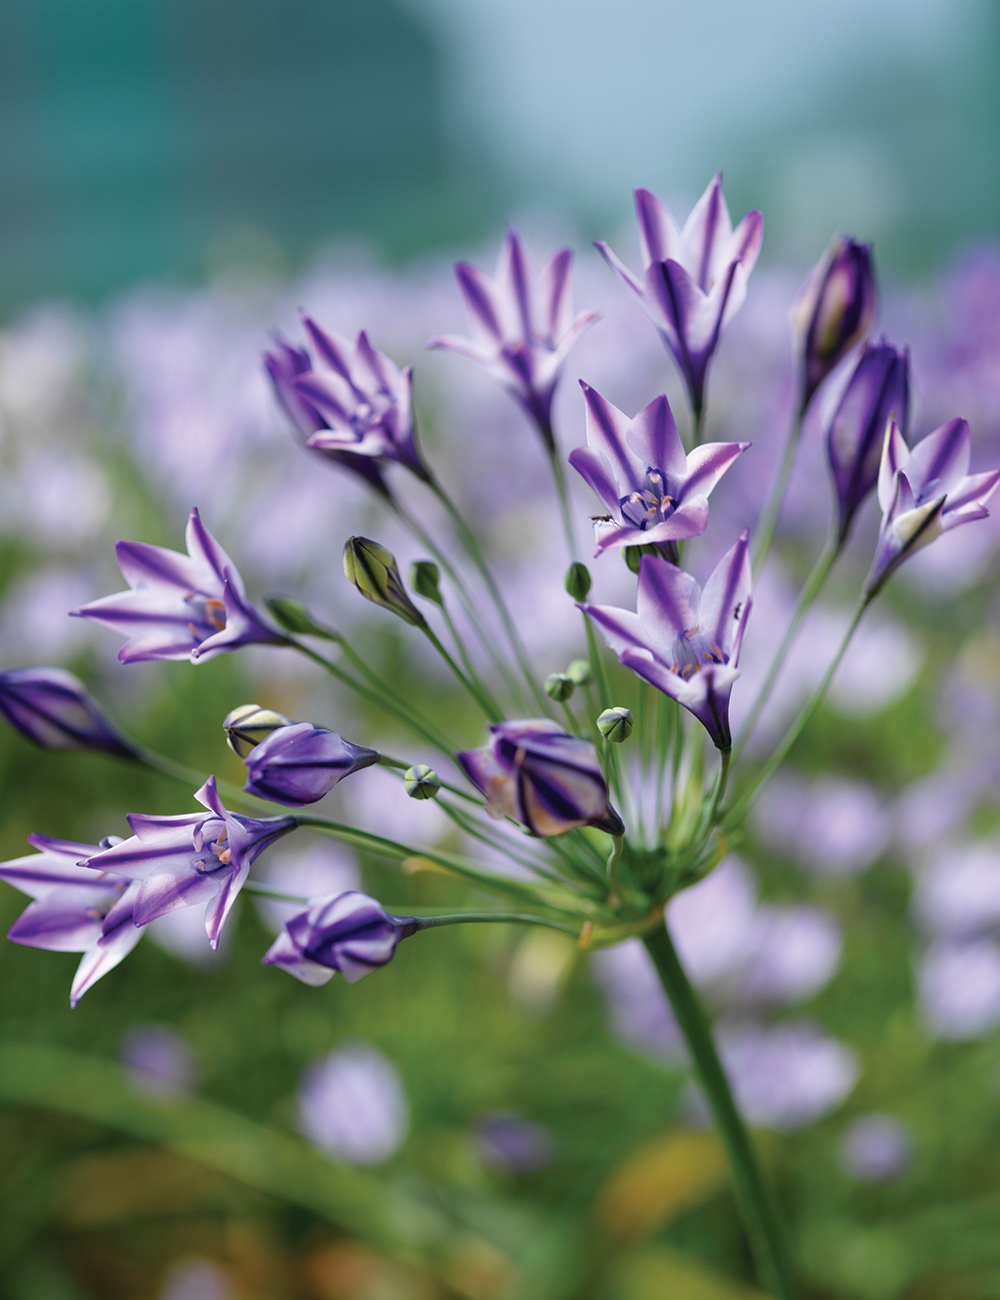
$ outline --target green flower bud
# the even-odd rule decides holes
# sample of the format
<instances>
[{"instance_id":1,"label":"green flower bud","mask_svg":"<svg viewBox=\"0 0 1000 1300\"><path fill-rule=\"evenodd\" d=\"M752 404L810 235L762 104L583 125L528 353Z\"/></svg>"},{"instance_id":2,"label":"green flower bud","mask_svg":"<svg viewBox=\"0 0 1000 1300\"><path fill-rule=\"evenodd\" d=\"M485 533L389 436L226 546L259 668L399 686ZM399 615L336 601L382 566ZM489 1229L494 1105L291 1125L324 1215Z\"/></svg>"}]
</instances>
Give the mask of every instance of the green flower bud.
<instances>
[{"instance_id":1,"label":"green flower bud","mask_svg":"<svg viewBox=\"0 0 1000 1300\"><path fill-rule=\"evenodd\" d=\"M300 602L286 597L274 596L265 598L265 603L275 620L283 630L295 634L320 636L331 640L331 632L315 622L306 607Z\"/></svg>"},{"instance_id":2,"label":"green flower bud","mask_svg":"<svg viewBox=\"0 0 1000 1300\"><path fill-rule=\"evenodd\" d=\"M572 695L575 688L575 684L572 678L566 673L552 673L547 676L544 683L545 693L554 700L561 702L568 700Z\"/></svg>"},{"instance_id":3,"label":"green flower bud","mask_svg":"<svg viewBox=\"0 0 1000 1300\"><path fill-rule=\"evenodd\" d=\"M436 797L441 787L441 780L432 768L423 764L419 764L409 767L404 773L404 787L408 796L415 799L424 800Z\"/></svg>"},{"instance_id":4,"label":"green flower bud","mask_svg":"<svg viewBox=\"0 0 1000 1300\"><path fill-rule=\"evenodd\" d=\"M439 590L440 572L436 564L428 560L420 560L411 564L409 572L410 585L416 595L443 606L443 599Z\"/></svg>"},{"instance_id":5,"label":"green flower bud","mask_svg":"<svg viewBox=\"0 0 1000 1300\"><path fill-rule=\"evenodd\" d=\"M257 744L278 728L291 725L293 720L275 711L263 708L255 703L240 706L230 712L226 717L223 724L230 748L241 758L245 758Z\"/></svg>"},{"instance_id":6,"label":"green flower bud","mask_svg":"<svg viewBox=\"0 0 1000 1300\"><path fill-rule=\"evenodd\" d=\"M345 545L343 562L346 576L365 598L394 613L408 623L415 626L423 626L426 622L406 593L396 561L392 553L378 543L362 537L351 537Z\"/></svg>"},{"instance_id":7,"label":"green flower bud","mask_svg":"<svg viewBox=\"0 0 1000 1300\"><path fill-rule=\"evenodd\" d=\"M674 564L678 564L678 551L676 543L672 542L662 543L652 543L630 546L622 548L622 556L631 572L638 574L642 555L655 555L665 559Z\"/></svg>"},{"instance_id":8,"label":"green flower bud","mask_svg":"<svg viewBox=\"0 0 1000 1300\"><path fill-rule=\"evenodd\" d=\"M630 710L621 706L616 706L603 711L597 719L597 725L601 735L611 742L620 743L627 739L633 729L633 717Z\"/></svg>"},{"instance_id":9,"label":"green flower bud","mask_svg":"<svg viewBox=\"0 0 1000 1300\"><path fill-rule=\"evenodd\" d=\"M590 662L585 659L575 659L569 664L566 673L576 686L588 686L593 680L593 671Z\"/></svg>"},{"instance_id":10,"label":"green flower bud","mask_svg":"<svg viewBox=\"0 0 1000 1300\"><path fill-rule=\"evenodd\" d=\"M591 575L585 564L578 561L571 564L565 575L564 584L566 591L574 600L581 601L586 600L592 585Z\"/></svg>"}]
</instances>

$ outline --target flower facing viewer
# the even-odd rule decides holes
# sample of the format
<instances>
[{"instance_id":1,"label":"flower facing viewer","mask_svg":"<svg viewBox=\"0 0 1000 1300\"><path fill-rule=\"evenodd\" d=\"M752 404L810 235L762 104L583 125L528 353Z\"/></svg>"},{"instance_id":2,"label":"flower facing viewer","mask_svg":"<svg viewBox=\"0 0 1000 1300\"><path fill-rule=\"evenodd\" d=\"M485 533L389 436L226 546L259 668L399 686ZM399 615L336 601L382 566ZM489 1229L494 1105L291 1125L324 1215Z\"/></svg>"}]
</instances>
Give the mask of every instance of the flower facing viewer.
<instances>
[{"instance_id":1,"label":"flower facing viewer","mask_svg":"<svg viewBox=\"0 0 1000 1300\"><path fill-rule=\"evenodd\" d=\"M750 443L710 443L697 447L686 456L666 396L660 396L646 406L631 420L588 385L582 384L587 410L587 446L570 452L569 460L606 506L609 517L594 520L598 555L609 547L664 543L698 536L706 530L709 514L708 497L716 483Z\"/></svg>"},{"instance_id":2,"label":"flower facing viewer","mask_svg":"<svg viewBox=\"0 0 1000 1300\"><path fill-rule=\"evenodd\" d=\"M967 420L954 418L931 433L912 449L908 448L896 422L892 421L886 431L878 482L878 495L883 517L872 568L864 591L869 598L874 597L898 566L912 553L936 539L943 532L989 515L986 503L1000 483L1000 470L969 476L971 441Z\"/></svg>"},{"instance_id":3,"label":"flower facing viewer","mask_svg":"<svg viewBox=\"0 0 1000 1300\"><path fill-rule=\"evenodd\" d=\"M579 606L600 629L622 663L694 714L703 723L716 747L726 752L732 744L728 713L732 685L736 679L739 653L751 604L749 536L747 530L716 566L703 591L691 575L658 556L643 555L639 568L637 613L587 603Z\"/></svg>"},{"instance_id":4,"label":"flower facing viewer","mask_svg":"<svg viewBox=\"0 0 1000 1300\"><path fill-rule=\"evenodd\" d=\"M278 965L303 982L315 986L326 984L338 971L352 984L390 961L400 940L414 934L419 925L413 918L395 917L387 913L376 900L358 891L349 892L311 899L306 909L286 922L282 931L262 959L262 964Z\"/></svg>"},{"instance_id":5,"label":"flower facing viewer","mask_svg":"<svg viewBox=\"0 0 1000 1300\"><path fill-rule=\"evenodd\" d=\"M118 734L81 681L67 670L49 667L23 667L0 672L0 711L12 727L43 748L58 750L87 750L108 753L123 757L133 757L133 750L122 736Z\"/></svg>"},{"instance_id":6,"label":"flower facing viewer","mask_svg":"<svg viewBox=\"0 0 1000 1300\"><path fill-rule=\"evenodd\" d=\"M698 418L704 406L704 392L708 366L723 330L746 298L747 282L760 252L764 221L759 211L750 211L734 230L724 197L720 172L713 179L680 231L672 214L657 196L644 189L635 190L635 202L645 271L642 281L632 274L602 241L595 245L640 302L675 359L685 381L693 411Z\"/></svg>"},{"instance_id":7,"label":"flower facing viewer","mask_svg":"<svg viewBox=\"0 0 1000 1300\"><path fill-rule=\"evenodd\" d=\"M615 836L623 833L622 821L609 803L607 786L593 744L563 732L556 722L544 718L499 723L491 726L491 742L479 749L455 755L465 774L487 798L489 812L496 817L506 816L526 827L534 836L549 837L590 824Z\"/></svg>"},{"instance_id":8,"label":"flower facing viewer","mask_svg":"<svg viewBox=\"0 0 1000 1300\"><path fill-rule=\"evenodd\" d=\"M322 798L343 778L378 761L378 751L344 741L337 733L303 722L277 728L254 746L243 759L249 774L244 789L259 798L293 806L312 803Z\"/></svg>"},{"instance_id":9,"label":"flower facing viewer","mask_svg":"<svg viewBox=\"0 0 1000 1300\"><path fill-rule=\"evenodd\" d=\"M471 264L457 263L455 270L466 305L473 337L440 336L429 340L428 347L450 350L479 364L488 375L509 391L534 421L549 451L554 449L551 421L551 406L561 367L574 342L598 317L592 310L573 316L570 282L572 251L566 247L553 254L536 279L516 230L508 230L493 279Z\"/></svg>"},{"instance_id":10,"label":"flower facing viewer","mask_svg":"<svg viewBox=\"0 0 1000 1300\"><path fill-rule=\"evenodd\" d=\"M191 511L186 530L187 555L149 544L118 541L116 548L118 562L131 590L90 602L72 614L101 624L129 637L117 656L121 662L186 659L197 662L251 643L285 644L285 638L265 624L246 598L243 582L232 561L205 527L196 508Z\"/></svg>"},{"instance_id":11,"label":"flower facing viewer","mask_svg":"<svg viewBox=\"0 0 1000 1300\"><path fill-rule=\"evenodd\" d=\"M74 1008L85 991L114 967L131 951L143 933L132 920L138 886L121 876L91 871L80 863L99 853L113 841L104 841L101 846L74 843L32 833L27 841L41 852L0 864L0 878L34 899L10 929L8 936L14 942L42 949L84 953L71 986L70 1003Z\"/></svg>"},{"instance_id":12,"label":"flower facing viewer","mask_svg":"<svg viewBox=\"0 0 1000 1300\"><path fill-rule=\"evenodd\" d=\"M110 872L139 883L134 906L135 925L142 926L173 910L198 904L206 904L205 925L211 948L217 948L222 927L255 859L278 838L295 828L296 820L290 816L258 820L229 812L218 797L214 776L194 796L208 811L178 816L128 815L128 822L134 833L131 838L87 857L85 865L96 872Z\"/></svg>"}]
</instances>

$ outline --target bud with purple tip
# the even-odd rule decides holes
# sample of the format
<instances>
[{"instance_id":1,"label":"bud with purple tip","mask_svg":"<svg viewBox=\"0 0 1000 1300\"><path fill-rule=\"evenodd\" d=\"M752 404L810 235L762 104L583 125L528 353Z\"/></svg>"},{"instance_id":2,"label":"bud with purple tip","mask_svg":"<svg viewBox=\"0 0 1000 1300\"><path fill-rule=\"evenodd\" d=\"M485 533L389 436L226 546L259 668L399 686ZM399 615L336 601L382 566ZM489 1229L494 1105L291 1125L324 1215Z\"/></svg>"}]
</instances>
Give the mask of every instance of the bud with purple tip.
<instances>
[{"instance_id":1,"label":"bud with purple tip","mask_svg":"<svg viewBox=\"0 0 1000 1300\"><path fill-rule=\"evenodd\" d=\"M337 733L303 722L279 727L271 731L243 757L249 774L244 790L260 798L292 806L312 803L322 798L343 778L378 761L377 751L353 744L342 739Z\"/></svg>"},{"instance_id":2,"label":"bud with purple tip","mask_svg":"<svg viewBox=\"0 0 1000 1300\"><path fill-rule=\"evenodd\" d=\"M800 409L804 412L816 390L833 369L868 332L875 310L875 289L870 246L842 236L837 236L807 278L793 306L791 314L795 354L801 367L802 396Z\"/></svg>"},{"instance_id":3,"label":"bud with purple tip","mask_svg":"<svg viewBox=\"0 0 1000 1300\"><path fill-rule=\"evenodd\" d=\"M352 984L390 961L400 940L414 934L419 925L414 918L394 917L387 913L376 900L358 891L348 892L311 899L307 908L289 920L262 960L262 964L278 965L306 984L317 986L327 983L338 971Z\"/></svg>"},{"instance_id":4,"label":"bud with purple tip","mask_svg":"<svg viewBox=\"0 0 1000 1300\"><path fill-rule=\"evenodd\" d=\"M23 667L0 672L0 711L13 728L43 748L58 750L94 750L134 759L135 753L129 743L118 734L80 680L66 670L48 667Z\"/></svg>"},{"instance_id":5,"label":"bud with purple tip","mask_svg":"<svg viewBox=\"0 0 1000 1300\"><path fill-rule=\"evenodd\" d=\"M838 501L838 539L842 542L847 538L856 512L878 481L883 443L889 418L894 417L902 432L906 432L909 413L909 356L907 351L896 348L883 339L878 345L866 345L830 422L826 433L827 453Z\"/></svg>"},{"instance_id":6,"label":"bud with purple tip","mask_svg":"<svg viewBox=\"0 0 1000 1300\"><path fill-rule=\"evenodd\" d=\"M507 816L525 826L534 836L549 837L589 825L616 836L625 833L620 817L608 802L608 790L593 744L563 732L557 723L546 718L499 723L491 727L491 740L485 747L455 755L467 776L486 796L492 816Z\"/></svg>"}]
</instances>

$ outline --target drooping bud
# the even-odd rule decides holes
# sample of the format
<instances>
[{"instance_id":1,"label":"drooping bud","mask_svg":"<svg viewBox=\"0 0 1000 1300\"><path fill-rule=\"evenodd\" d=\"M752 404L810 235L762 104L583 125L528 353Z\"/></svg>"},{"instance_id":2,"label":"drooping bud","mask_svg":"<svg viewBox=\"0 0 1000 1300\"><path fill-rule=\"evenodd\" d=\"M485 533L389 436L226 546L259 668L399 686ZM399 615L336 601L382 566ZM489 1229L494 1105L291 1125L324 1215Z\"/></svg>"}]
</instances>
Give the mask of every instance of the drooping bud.
<instances>
[{"instance_id":1,"label":"drooping bud","mask_svg":"<svg viewBox=\"0 0 1000 1300\"><path fill-rule=\"evenodd\" d=\"M419 764L409 767L404 773L404 787L407 794L410 798L421 800L435 798L440 790L441 782L436 772L426 764Z\"/></svg>"},{"instance_id":2,"label":"drooping bud","mask_svg":"<svg viewBox=\"0 0 1000 1300\"><path fill-rule=\"evenodd\" d=\"M864 338L871 324L875 309L875 291L870 245L858 243L849 237L837 236L807 278L792 308L793 345L801 367L802 379L801 411L805 410L820 384L856 344Z\"/></svg>"},{"instance_id":3,"label":"drooping bud","mask_svg":"<svg viewBox=\"0 0 1000 1300\"><path fill-rule=\"evenodd\" d=\"M239 706L227 715L223 723L229 746L241 759L245 759L252 749L278 728L286 727L292 724L292 720L275 711L263 708L255 703Z\"/></svg>"},{"instance_id":4,"label":"drooping bud","mask_svg":"<svg viewBox=\"0 0 1000 1300\"><path fill-rule=\"evenodd\" d=\"M345 545L343 561L345 575L366 599L394 613L412 626L422 626L426 622L406 593L395 558L388 549L369 539L361 537L350 537Z\"/></svg>"},{"instance_id":5,"label":"drooping bud","mask_svg":"<svg viewBox=\"0 0 1000 1300\"><path fill-rule=\"evenodd\" d=\"M575 683L568 673L551 673L545 678L544 687L546 695L558 702L564 702L570 699L575 689Z\"/></svg>"},{"instance_id":6,"label":"drooping bud","mask_svg":"<svg viewBox=\"0 0 1000 1300\"><path fill-rule=\"evenodd\" d=\"M846 540L857 510L877 484L884 439L890 417L894 417L905 438L909 412L909 357L907 351L897 349L883 340L877 345L866 345L828 426L826 437L827 455L837 495L838 513L838 538Z\"/></svg>"},{"instance_id":7,"label":"drooping bud","mask_svg":"<svg viewBox=\"0 0 1000 1300\"><path fill-rule=\"evenodd\" d=\"M572 661L565 672L576 686L588 686L593 680L593 672L591 664L588 660L580 658Z\"/></svg>"},{"instance_id":8,"label":"drooping bud","mask_svg":"<svg viewBox=\"0 0 1000 1300\"><path fill-rule=\"evenodd\" d=\"M442 606L443 599L439 589L440 571L437 565L431 561L425 560L419 560L411 564L409 572L410 585L416 595Z\"/></svg>"},{"instance_id":9,"label":"drooping bud","mask_svg":"<svg viewBox=\"0 0 1000 1300\"><path fill-rule=\"evenodd\" d=\"M566 573L564 581L565 590L574 600L581 601L586 599L592 585L592 578L586 565L581 562L577 561L572 563Z\"/></svg>"},{"instance_id":10,"label":"drooping bud","mask_svg":"<svg viewBox=\"0 0 1000 1300\"><path fill-rule=\"evenodd\" d=\"M597 719L597 727L603 737L609 741L616 743L622 743L629 737L633 729L633 716L630 710L622 706L616 706L603 711Z\"/></svg>"},{"instance_id":11,"label":"drooping bud","mask_svg":"<svg viewBox=\"0 0 1000 1300\"><path fill-rule=\"evenodd\" d=\"M309 899L308 908L290 919L263 958L262 964L279 966L306 984L317 986L327 983L337 971L352 984L390 961L400 940L414 934L418 926L415 918L391 916L376 900L358 891Z\"/></svg>"},{"instance_id":12,"label":"drooping bud","mask_svg":"<svg viewBox=\"0 0 1000 1300\"><path fill-rule=\"evenodd\" d=\"M343 778L378 761L378 751L346 742L338 734L306 722L276 728L243 758L249 774L244 790L260 798L292 806L312 803L322 798Z\"/></svg>"},{"instance_id":13,"label":"drooping bud","mask_svg":"<svg viewBox=\"0 0 1000 1300\"><path fill-rule=\"evenodd\" d=\"M304 605L300 602L290 598L278 596L265 597L265 604L277 623L286 631L300 635L311 635L332 639L333 635L330 630L317 623Z\"/></svg>"},{"instance_id":14,"label":"drooping bud","mask_svg":"<svg viewBox=\"0 0 1000 1300\"><path fill-rule=\"evenodd\" d=\"M46 667L23 667L0 672L0 711L12 727L41 747L54 750L91 750L132 758L136 756L130 744L118 733L80 680L64 669Z\"/></svg>"}]
</instances>

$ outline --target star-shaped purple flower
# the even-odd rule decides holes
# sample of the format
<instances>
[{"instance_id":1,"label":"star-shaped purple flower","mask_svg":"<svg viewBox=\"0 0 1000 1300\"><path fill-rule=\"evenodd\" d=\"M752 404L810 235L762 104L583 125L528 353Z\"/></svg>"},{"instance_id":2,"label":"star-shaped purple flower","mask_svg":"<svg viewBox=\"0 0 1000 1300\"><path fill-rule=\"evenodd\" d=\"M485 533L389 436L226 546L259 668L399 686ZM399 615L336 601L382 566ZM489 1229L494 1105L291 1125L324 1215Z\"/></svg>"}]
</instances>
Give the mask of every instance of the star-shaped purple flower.
<instances>
[{"instance_id":1,"label":"star-shaped purple flower","mask_svg":"<svg viewBox=\"0 0 1000 1300\"><path fill-rule=\"evenodd\" d=\"M618 655L620 662L693 713L702 722L718 749L728 751L732 745L728 708L747 619L752 604L748 529L718 563L703 591L691 575L658 556L643 555L639 569L637 614L607 606L584 604L579 606L602 631L608 644Z\"/></svg>"},{"instance_id":2,"label":"star-shaped purple flower","mask_svg":"<svg viewBox=\"0 0 1000 1300\"><path fill-rule=\"evenodd\" d=\"M358 891L349 892L310 899L306 909L289 920L262 960L262 964L278 965L303 982L315 986L326 984L338 971L352 984L390 961L400 940L414 934L419 925L414 918L392 916L374 899Z\"/></svg>"},{"instance_id":3,"label":"star-shaped purple flower","mask_svg":"<svg viewBox=\"0 0 1000 1300\"><path fill-rule=\"evenodd\" d=\"M763 234L763 218L757 210L748 213L734 231L723 194L721 173L717 173L681 230L664 202L645 188L634 192L645 271L642 281L630 272L603 241L595 246L637 297L681 369L695 416L699 417L704 405L704 390L708 366L723 330L745 300L748 278L758 258Z\"/></svg>"},{"instance_id":4,"label":"star-shaped purple flower","mask_svg":"<svg viewBox=\"0 0 1000 1300\"><path fill-rule=\"evenodd\" d=\"M631 420L587 384L581 384L587 404L587 446L570 452L569 461L599 496L610 517L595 520L596 556L610 547L664 543L698 536L706 530L709 515L708 496L723 474L750 443L707 443L686 455L665 395L654 399Z\"/></svg>"},{"instance_id":5,"label":"star-shaped purple flower","mask_svg":"<svg viewBox=\"0 0 1000 1300\"><path fill-rule=\"evenodd\" d=\"M83 952L83 956L71 986L70 1003L74 1008L82 996L98 979L119 964L143 935L132 919L138 886L120 876L90 871L80 862L100 853L102 846L74 843L32 833L27 842L41 852L0 864L0 878L34 899L10 929L7 937L18 944L55 951Z\"/></svg>"},{"instance_id":6,"label":"star-shaped purple flower","mask_svg":"<svg viewBox=\"0 0 1000 1300\"><path fill-rule=\"evenodd\" d=\"M258 820L229 812L218 797L214 776L194 796L208 811L178 816L127 815L134 836L110 848L87 857L85 865L95 871L108 872L139 882L134 909L135 924L142 926L171 911L201 903L206 904L205 923L210 945L216 949L225 919L245 881L252 863L270 844L297 826L294 816Z\"/></svg>"},{"instance_id":7,"label":"star-shaped purple flower","mask_svg":"<svg viewBox=\"0 0 1000 1300\"><path fill-rule=\"evenodd\" d=\"M550 409L562 364L578 337L598 318L594 311L585 311L574 317L570 287L571 249L560 249L548 260L536 280L517 231L509 227L493 279L471 263L457 263L455 271L466 304L473 339L445 335L429 340L428 347L450 350L475 362L493 379L508 390L535 423L549 451L555 451Z\"/></svg>"},{"instance_id":8,"label":"star-shaped purple flower","mask_svg":"<svg viewBox=\"0 0 1000 1300\"><path fill-rule=\"evenodd\" d=\"M970 476L971 441L968 422L956 417L938 428L910 450L894 419L886 430L878 483L878 496L883 518L872 568L865 586L866 596L875 596L897 567L912 553L936 539L943 532L989 515L986 504L1000 483L1000 469Z\"/></svg>"},{"instance_id":9,"label":"star-shaped purple flower","mask_svg":"<svg viewBox=\"0 0 1000 1300\"><path fill-rule=\"evenodd\" d=\"M412 368L399 369L386 355L373 347L364 330L359 333L354 344L321 328L309 315L303 313L303 323L315 352L315 364L309 352L282 344L282 351L264 356L279 398L298 428L307 434L306 447L339 457L350 456L349 467L358 469L357 458L368 459L374 467L398 462L426 481L428 474L417 451L411 396Z\"/></svg>"},{"instance_id":10,"label":"star-shaped purple flower","mask_svg":"<svg viewBox=\"0 0 1000 1300\"><path fill-rule=\"evenodd\" d=\"M117 561L131 590L94 601L71 613L108 627L129 637L117 656L122 663L188 658L195 663L251 643L283 644L287 639L266 625L246 599L244 584L232 561L205 527L196 508L191 511L186 532L187 555L149 544L119 541L116 546Z\"/></svg>"}]
</instances>

